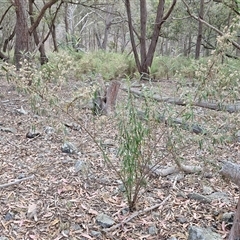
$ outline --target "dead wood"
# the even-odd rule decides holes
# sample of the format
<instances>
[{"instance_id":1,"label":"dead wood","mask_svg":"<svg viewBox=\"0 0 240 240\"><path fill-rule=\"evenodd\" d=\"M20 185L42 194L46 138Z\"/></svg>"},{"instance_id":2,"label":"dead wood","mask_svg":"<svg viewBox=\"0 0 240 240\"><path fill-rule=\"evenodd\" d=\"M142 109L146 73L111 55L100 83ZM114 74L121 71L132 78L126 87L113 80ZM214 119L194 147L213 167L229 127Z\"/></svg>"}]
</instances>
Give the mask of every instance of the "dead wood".
<instances>
[{"instance_id":1,"label":"dead wood","mask_svg":"<svg viewBox=\"0 0 240 240\"><path fill-rule=\"evenodd\" d=\"M228 161L223 161L223 165L221 170L220 172L223 176L227 178L234 183L238 185L239 188L240 186L240 165L232 163ZM239 197L236 211L235 212L233 224L229 235L228 240L233 240L240 239L240 197Z\"/></svg>"},{"instance_id":2,"label":"dead wood","mask_svg":"<svg viewBox=\"0 0 240 240\"><path fill-rule=\"evenodd\" d=\"M13 182L8 183L0 185L0 188L2 188L17 184L23 181L28 180L34 178L34 175L30 176L25 178L17 179Z\"/></svg>"},{"instance_id":3,"label":"dead wood","mask_svg":"<svg viewBox=\"0 0 240 240\"><path fill-rule=\"evenodd\" d=\"M213 103L202 101L198 101L200 102L193 102L192 105L194 106L211 109L211 110L222 111L224 110L230 113L239 112L240 110L240 103L225 105L227 104ZM164 102L177 105L185 106L186 104L187 103L183 100L179 98L163 97L157 94L154 94L150 97L153 99L159 102ZM141 97L145 97L143 93L140 91L132 88L131 87L130 92ZM126 88L122 88L122 90L127 91L127 89Z\"/></svg>"},{"instance_id":4,"label":"dead wood","mask_svg":"<svg viewBox=\"0 0 240 240\"><path fill-rule=\"evenodd\" d=\"M122 226L133 219L134 218L138 216L142 215L157 208L166 203L166 202L170 197L170 195L166 197L162 202L151 207L145 209L141 211L138 211L134 213L129 217L124 220L120 223L113 226L107 229L103 230L105 232L110 232Z\"/></svg>"},{"instance_id":5,"label":"dead wood","mask_svg":"<svg viewBox=\"0 0 240 240\"><path fill-rule=\"evenodd\" d=\"M96 115L102 115L100 114L110 115L115 109L116 101L118 93L120 86L120 82L116 81L112 81L107 89L106 86L102 86L102 89L100 90L96 90L94 95L93 104L93 113Z\"/></svg>"}]
</instances>

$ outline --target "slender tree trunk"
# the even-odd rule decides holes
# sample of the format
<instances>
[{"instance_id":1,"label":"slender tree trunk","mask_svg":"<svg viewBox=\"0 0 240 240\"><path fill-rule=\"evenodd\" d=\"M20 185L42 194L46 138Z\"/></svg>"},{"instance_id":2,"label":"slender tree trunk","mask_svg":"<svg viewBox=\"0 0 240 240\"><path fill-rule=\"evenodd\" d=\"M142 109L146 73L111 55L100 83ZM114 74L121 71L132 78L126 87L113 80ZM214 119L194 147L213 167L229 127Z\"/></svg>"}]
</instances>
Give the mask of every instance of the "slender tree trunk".
<instances>
[{"instance_id":1,"label":"slender tree trunk","mask_svg":"<svg viewBox=\"0 0 240 240\"><path fill-rule=\"evenodd\" d=\"M202 38L203 28L203 24L200 20L198 23L199 27L198 25L198 33L196 45L195 55L195 59L199 59L200 55L201 46ZM203 19L204 5L204 0L201 0L200 3L199 18L202 19Z\"/></svg>"},{"instance_id":2,"label":"slender tree trunk","mask_svg":"<svg viewBox=\"0 0 240 240\"><path fill-rule=\"evenodd\" d=\"M34 41L36 45L39 49L40 55L40 61L41 65L46 64L44 63L48 62L48 59L46 55L44 44L42 41L41 44L39 38L36 27L35 30L34 28L32 32L34 39ZM34 23L33 8L33 4L34 0L29 0L29 12L31 25L35 24ZM40 43L40 47L39 45Z\"/></svg>"},{"instance_id":3,"label":"slender tree trunk","mask_svg":"<svg viewBox=\"0 0 240 240\"><path fill-rule=\"evenodd\" d=\"M140 24L141 32L140 36L136 35L140 41L140 51L141 61L140 61L134 36L134 32L133 28L131 11L130 0L125 0L125 4L127 13L128 23L129 30L132 47L137 68L142 77L149 74L149 67L151 67L158 40L160 35L160 31L163 24L168 18L173 10L176 4L177 0L173 0L171 6L164 17L164 12L165 0L159 0L155 22L152 36L148 51L146 49L146 33L147 11L146 0L140 0ZM136 32L135 30L135 34L137 34Z\"/></svg>"},{"instance_id":4,"label":"slender tree trunk","mask_svg":"<svg viewBox=\"0 0 240 240\"><path fill-rule=\"evenodd\" d=\"M143 72L147 73L148 71L148 67L145 63L147 55L146 44L146 33L147 15L147 11L146 0L140 0L140 23L141 27L140 44L140 50L142 71Z\"/></svg>"},{"instance_id":5,"label":"slender tree trunk","mask_svg":"<svg viewBox=\"0 0 240 240\"><path fill-rule=\"evenodd\" d=\"M29 51L29 36L27 20L27 13L26 8L27 4L26 0L14 0L16 15L16 39L15 46L14 59L16 66L17 70L18 69L21 67L21 63L20 63L23 56L25 54Z\"/></svg>"}]
</instances>

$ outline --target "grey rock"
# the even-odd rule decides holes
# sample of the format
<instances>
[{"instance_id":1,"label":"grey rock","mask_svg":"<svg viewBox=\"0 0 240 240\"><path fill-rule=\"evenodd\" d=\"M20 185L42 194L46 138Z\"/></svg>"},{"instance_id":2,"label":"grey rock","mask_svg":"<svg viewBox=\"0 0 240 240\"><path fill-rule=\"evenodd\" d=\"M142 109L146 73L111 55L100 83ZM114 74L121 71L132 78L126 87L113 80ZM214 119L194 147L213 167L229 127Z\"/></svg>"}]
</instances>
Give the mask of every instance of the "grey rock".
<instances>
[{"instance_id":1,"label":"grey rock","mask_svg":"<svg viewBox=\"0 0 240 240\"><path fill-rule=\"evenodd\" d=\"M175 181L179 181L183 179L184 178L184 174L180 173L174 173L168 176L167 177L168 180Z\"/></svg>"},{"instance_id":2,"label":"grey rock","mask_svg":"<svg viewBox=\"0 0 240 240\"><path fill-rule=\"evenodd\" d=\"M187 199L187 195L183 192L177 192L176 196L179 197L186 199Z\"/></svg>"},{"instance_id":3,"label":"grey rock","mask_svg":"<svg viewBox=\"0 0 240 240\"><path fill-rule=\"evenodd\" d=\"M157 229L156 225L153 225L148 228L148 233L151 235L156 235L158 233L158 229Z\"/></svg>"},{"instance_id":4,"label":"grey rock","mask_svg":"<svg viewBox=\"0 0 240 240\"><path fill-rule=\"evenodd\" d=\"M212 200L221 200L221 201L226 203L230 203L230 201L228 195L224 192L215 192L213 193L209 195L208 194L208 198L210 198Z\"/></svg>"},{"instance_id":5,"label":"grey rock","mask_svg":"<svg viewBox=\"0 0 240 240\"><path fill-rule=\"evenodd\" d=\"M81 229L81 226L79 224L75 224L75 223L71 225L71 229L75 231L77 231Z\"/></svg>"},{"instance_id":6,"label":"grey rock","mask_svg":"<svg viewBox=\"0 0 240 240\"><path fill-rule=\"evenodd\" d=\"M189 231L189 233L188 240L222 240L222 239L221 235L218 234L213 232L209 229L202 228L195 226L190 226Z\"/></svg>"},{"instance_id":7,"label":"grey rock","mask_svg":"<svg viewBox=\"0 0 240 240\"><path fill-rule=\"evenodd\" d=\"M10 239L4 236L0 236L0 240L8 240Z\"/></svg>"},{"instance_id":8,"label":"grey rock","mask_svg":"<svg viewBox=\"0 0 240 240\"><path fill-rule=\"evenodd\" d=\"M204 195L208 195L214 192L213 188L208 186L203 186L203 193Z\"/></svg>"},{"instance_id":9,"label":"grey rock","mask_svg":"<svg viewBox=\"0 0 240 240\"><path fill-rule=\"evenodd\" d=\"M54 133L55 131L55 129L54 128L49 126L45 126L43 129L45 134L50 135Z\"/></svg>"},{"instance_id":10,"label":"grey rock","mask_svg":"<svg viewBox=\"0 0 240 240\"><path fill-rule=\"evenodd\" d=\"M75 164L74 169L75 169L75 173L80 172L78 171L86 172L88 170L88 166L86 162L82 160L78 160Z\"/></svg>"},{"instance_id":11,"label":"grey rock","mask_svg":"<svg viewBox=\"0 0 240 240\"><path fill-rule=\"evenodd\" d=\"M16 134L17 132L17 130L13 128L4 127L0 127L0 131L12 133Z\"/></svg>"},{"instance_id":12,"label":"grey rock","mask_svg":"<svg viewBox=\"0 0 240 240\"><path fill-rule=\"evenodd\" d=\"M234 213L232 212L226 212L222 215L221 219L222 221L227 222L232 222L233 221Z\"/></svg>"},{"instance_id":13,"label":"grey rock","mask_svg":"<svg viewBox=\"0 0 240 240\"><path fill-rule=\"evenodd\" d=\"M20 109L16 109L16 113L17 111L18 113L23 115L27 115L29 113L25 110L24 109L21 105L21 108Z\"/></svg>"},{"instance_id":14,"label":"grey rock","mask_svg":"<svg viewBox=\"0 0 240 240\"><path fill-rule=\"evenodd\" d=\"M96 218L96 222L101 226L104 228L108 228L110 227L115 223L113 219L107 215L103 213L99 214Z\"/></svg>"},{"instance_id":15,"label":"grey rock","mask_svg":"<svg viewBox=\"0 0 240 240\"><path fill-rule=\"evenodd\" d=\"M199 202L204 203L211 203L211 199L200 194L196 193L191 193L187 195L188 197L188 198L199 201Z\"/></svg>"},{"instance_id":16,"label":"grey rock","mask_svg":"<svg viewBox=\"0 0 240 240\"><path fill-rule=\"evenodd\" d=\"M177 238L176 237L172 237L167 240L177 240Z\"/></svg>"},{"instance_id":17,"label":"grey rock","mask_svg":"<svg viewBox=\"0 0 240 240\"><path fill-rule=\"evenodd\" d=\"M5 222L6 221L10 221L10 220L14 219L14 214L11 212L7 212L5 216L4 217Z\"/></svg>"},{"instance_id":18,"label":"grey rock","mask_svg":"<svg viewBox=\"0 0 240 240\"><path fill-rule=\"evenodd\" d=\"M61 151L65 153L69 153L72 154L77 153L77 148L74 146L75 145L69 142L65 142L61 147Z\"/></svg>"},{"instance_id":19,"label":"grey rock","mask_svg":"<svg viewBox=\"0 0 240 240\"><path fill-rule=\"evenodd\" d=\"M187 222L187 219L185 217L181 216L177 218L177 221L181 223L182 224Z\"/></svg>"},{"instance_id":20,"label":"grey rock","mask_svg":"<svg viewBox=\"0 0 240 240\"><path fill-rule=\"evenodd\" d=\"M92 230L90 233L91 236L94 237L101 237L101 232Z\"/></svg>"}]
</instances>

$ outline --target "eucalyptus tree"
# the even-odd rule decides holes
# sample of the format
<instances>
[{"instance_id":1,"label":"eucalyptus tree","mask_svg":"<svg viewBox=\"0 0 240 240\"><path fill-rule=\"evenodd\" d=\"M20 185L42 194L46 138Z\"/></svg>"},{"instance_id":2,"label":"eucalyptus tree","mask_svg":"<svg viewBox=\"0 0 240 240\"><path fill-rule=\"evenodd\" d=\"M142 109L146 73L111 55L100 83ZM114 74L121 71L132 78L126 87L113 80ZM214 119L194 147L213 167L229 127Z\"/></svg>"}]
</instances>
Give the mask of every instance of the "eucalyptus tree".
<instances>
[{"instance_id":1,"label":"eucalyptus tree","mask_svg":"<svg viewBox=\"0 0 240 240\"><path fill-rule=\"evenodd\" d=\"M139 0L140 18L140 33L137 32L133 23L132 12L130 0L125 0L125 4L127 15L129 31L133 52L138 71L144 76L149 74L149 68L151 67L154 55L159 38L162 26L170 16L176 4L177 0L172 0L171 5L165 13L164 9L167 5L165 0L159 0L156 7L156 11L155 15L154 26L150 38L150 43L147 47L147 23L148 19L149 5L146 0ZM140 55L138 54L136 36L140 43Z\"/></svg>"}]
</instances>

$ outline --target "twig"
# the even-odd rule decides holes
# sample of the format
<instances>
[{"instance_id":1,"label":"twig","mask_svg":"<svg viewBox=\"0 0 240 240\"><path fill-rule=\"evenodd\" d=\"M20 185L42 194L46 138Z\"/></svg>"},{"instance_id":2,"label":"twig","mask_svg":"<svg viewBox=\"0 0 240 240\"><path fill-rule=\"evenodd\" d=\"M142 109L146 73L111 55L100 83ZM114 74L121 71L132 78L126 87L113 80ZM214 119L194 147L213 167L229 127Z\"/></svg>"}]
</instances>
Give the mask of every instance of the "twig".
<instances>
[{"instance_id":1,"label":"twig","mask_svg":"<svg viewBox=\"0 0 240 240\"><path fill-rule=\"evenodd\" d=\"M8 183L0 185L0 188L8 187L9 186L20 183L20 182L34 178L34 175L31 175L31 176L24 178L18 179L13 182Z\"/></svg>"},{"instance_id":2,"label":"twig","mask_svg":"<svg viewBox=\"0 0 240 240\"><path fill-rule=\"evenodd\" d=\"M105 232L109 232L114 230L120 227L124 224L125 224L130 221L134 218L143 214L145 214L145 213L157 208L162 205L166 203L165 202L170 198L170 195L166 197L162 202L151 207L145 209L141 211L138 211L133 214L129 217L118 224L115 225L107 229L102 230Z\"/></svg>"}]
</instances>

